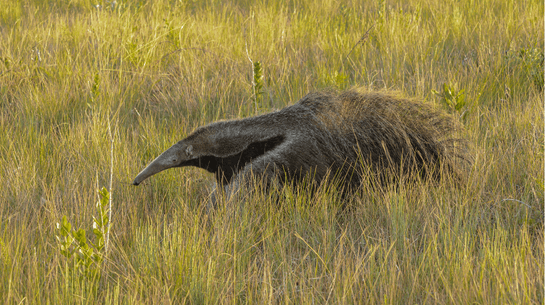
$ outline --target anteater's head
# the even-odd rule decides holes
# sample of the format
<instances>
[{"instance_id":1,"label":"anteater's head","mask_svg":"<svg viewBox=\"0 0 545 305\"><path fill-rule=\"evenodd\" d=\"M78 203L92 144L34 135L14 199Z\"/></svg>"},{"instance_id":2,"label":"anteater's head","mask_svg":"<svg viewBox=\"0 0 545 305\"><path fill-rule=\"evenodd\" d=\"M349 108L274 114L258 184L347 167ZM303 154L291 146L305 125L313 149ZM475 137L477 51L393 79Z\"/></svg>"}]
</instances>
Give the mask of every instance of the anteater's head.
<instances>
[{"instance_id":1,"label":"anteater's head","mask_svg":"<svg viewBox=\"0 0 545 305\"><path fill-rule=\"evenodd\" d=\"M216 178L225 182L229 182L233 176L247 164L260 157L279 146L285 139L284 135L260 135L260 137L252 136L235 132L230 132L226 126L236 124L236 122L227 122L220 124L216 124L206 127L198 129L185 139L175 144L160 155L148 165L145 169L141 171L133 181L133 185L138 185L147 178L169 168L189 166L195 166L216 174Z\"/></svg>"}]
</instances>

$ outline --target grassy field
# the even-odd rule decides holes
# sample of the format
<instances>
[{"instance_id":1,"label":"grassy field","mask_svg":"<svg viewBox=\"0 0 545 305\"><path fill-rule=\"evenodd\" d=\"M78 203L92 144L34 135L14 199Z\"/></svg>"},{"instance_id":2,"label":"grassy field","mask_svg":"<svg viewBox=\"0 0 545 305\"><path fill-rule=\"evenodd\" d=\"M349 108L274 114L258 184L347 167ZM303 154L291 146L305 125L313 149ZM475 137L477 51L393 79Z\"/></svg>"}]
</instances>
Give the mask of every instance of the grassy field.
<instances>
[{"instance_id":1,"label":"grassy field","mask_svg":"<svg viewBox=\"0 0 545 305\"><path fill-rule=\"evenodd\" d=\"M510 0L344 1L215 1L70 1L6 0L0 6L0 300L4 304L215 304L219 303L364 304L544 304L544 239L543 2ZM197 168L165 171L136 188L129 183L150 160L198 126L221 119L248 117L292 104L309 92L326 88L346 89L355 86L392 90L441 105L460 118L466 129L465 136L473 145L475 162L466 185L459 188L422 182L381 191L363 188L354 199L342 200L334 187L324 187L312 196L303 189L279 188L269 193L255 192L244 202L227 202L212 213L205 213L213 176ZM100 218L96 205L101 186L111 190L111 227L107 249L99 246L104 239L93 232L93 217ZM64 246L56 225L65 216L73 229L82 228L95 247ZM262 64L262 93L257 99L252 84L254 69L249 59ZM94 251L94 258L84 257L79 251ZM448 102L458 103L460 109L448 106ZM104 233L105 224L96 226Z\"/></svg>"}]
</instances>

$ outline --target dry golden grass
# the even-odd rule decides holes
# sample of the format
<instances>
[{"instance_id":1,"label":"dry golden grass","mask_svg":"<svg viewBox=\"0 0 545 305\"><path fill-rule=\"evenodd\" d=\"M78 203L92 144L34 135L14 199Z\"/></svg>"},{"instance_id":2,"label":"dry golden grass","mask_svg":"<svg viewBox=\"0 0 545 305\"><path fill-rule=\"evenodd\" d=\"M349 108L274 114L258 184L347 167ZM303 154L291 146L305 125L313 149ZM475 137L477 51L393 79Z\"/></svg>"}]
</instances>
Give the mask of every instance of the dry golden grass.
<instances>
[{"instance_id":1,"label":"dry golden grass","mask_svg":"<svg viewBox=\"0 0 545 305\"><path fill-rule=\"evenodd\" d=\"M543 1L463 1L349 1L344 4L329 0L292 2L270 1L137 1L133 2L47 1L6 1L0 5L0 198L0 297L6 304L131 303L321 303L336 304L375 303L542 304L544 280L543 183ZM246 117L256 114L249 57L263 66L263 96L258 100L257 111L262 113L291 104L309 92L329 87L344 88L355 86L392 90L439 104L446 101L432 90L443 92L445 82L455 94L465 89L467 117L462 120L476 155L468 183L457 190L445 184L431 185L424 182L378 191L369 186L349 201L345 211L334 185L324 186L313 195L288 187L267 193L254 192L245 202L228 202L207 216L204 211L212 177L199 169L167 170L140 187L130 186L133 176L154 157L198 126L221 119ZM100 269L101 279L81 277L72 261L60 254L55 225L65 214L71 223L90 232L97 199L97 186L107 186L113 169L111 246ZM366 31L374 25L367 39L350 51ZM114 140L114 157L111 169L110 144Z\"/></svg>"}]
</instances>

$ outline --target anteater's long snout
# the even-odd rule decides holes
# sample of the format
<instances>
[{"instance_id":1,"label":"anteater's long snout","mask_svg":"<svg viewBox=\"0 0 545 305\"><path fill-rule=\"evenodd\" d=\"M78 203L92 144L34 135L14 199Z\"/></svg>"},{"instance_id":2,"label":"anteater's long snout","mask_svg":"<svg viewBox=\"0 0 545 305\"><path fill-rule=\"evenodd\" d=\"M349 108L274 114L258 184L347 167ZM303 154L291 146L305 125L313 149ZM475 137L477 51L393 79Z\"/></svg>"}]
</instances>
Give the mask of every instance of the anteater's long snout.
<instances>
[{"instance_id":1,"label":"anteater's long snout","mask_svg":"<svg viewBox=\"0 0 545 305\"><path fill-rule=\"evenodd\" d=\"M156 174L162 171L170 168L179 166L183 162L180 151L180 144L175 144L159 156L154 160L144 169L137 175L132 184L135 185L139 185L143 181L151 176Z\"/></svg>"}]
</instances>

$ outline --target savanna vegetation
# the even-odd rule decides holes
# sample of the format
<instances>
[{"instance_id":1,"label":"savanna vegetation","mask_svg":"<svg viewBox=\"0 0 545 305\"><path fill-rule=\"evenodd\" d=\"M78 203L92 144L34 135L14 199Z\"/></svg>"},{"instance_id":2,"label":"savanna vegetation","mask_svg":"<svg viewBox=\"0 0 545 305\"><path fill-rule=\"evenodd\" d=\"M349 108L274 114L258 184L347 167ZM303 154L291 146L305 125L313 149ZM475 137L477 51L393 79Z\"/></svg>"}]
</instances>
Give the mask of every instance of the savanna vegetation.
<instances>
[{"instance_id":1,"label":"savanna vegetation","mask_svg":"<svg viewBox=\"0 0 545 305\"><path fill-rule=\"evenodd\" d=\"M544 291L543 74L543 2L536 0L317 1L241 0L173 1L3 0L0 9L0 301L6 304L215 304L220 303L357 304L542 304ZM160 173L138 187L129 185L136 174L154 157L198 126L221 119L248 117L290 105L309 92L326 88L346 89L355 86L397 91L442 106L465 126L464 136L473 146L474 163L466 183L459 187L422 181L377 189L363 186L354 197L342 198L334 185L324 185L312 194L303 185L252 193L242 201L223 202L212 213L206 209L213 176L196 168L173 169Z\"/></svg>"}]
</instances>

